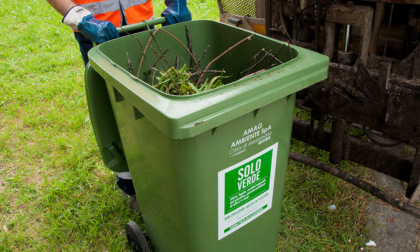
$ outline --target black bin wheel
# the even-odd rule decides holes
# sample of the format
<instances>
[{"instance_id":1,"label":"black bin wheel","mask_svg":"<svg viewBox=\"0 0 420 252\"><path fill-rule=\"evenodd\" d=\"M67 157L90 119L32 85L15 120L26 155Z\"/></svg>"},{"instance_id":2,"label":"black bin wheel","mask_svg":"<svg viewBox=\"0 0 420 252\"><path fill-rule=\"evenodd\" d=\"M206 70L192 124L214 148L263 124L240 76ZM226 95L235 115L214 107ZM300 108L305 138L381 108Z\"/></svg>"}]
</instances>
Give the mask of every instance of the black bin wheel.
<instances>
[{"instance_id":1,"label":"black bin wheel","mask_svg":"<svg viewBox=\"0 0 420 252\"><path fill-rule=\"evenodd\" d=\"M131 221L126 224L126 234L128 242L131 247L133 252L150 252L150 248L146 239L143 233L139 227L135 222Z\"/></svg>"}]
</instances>

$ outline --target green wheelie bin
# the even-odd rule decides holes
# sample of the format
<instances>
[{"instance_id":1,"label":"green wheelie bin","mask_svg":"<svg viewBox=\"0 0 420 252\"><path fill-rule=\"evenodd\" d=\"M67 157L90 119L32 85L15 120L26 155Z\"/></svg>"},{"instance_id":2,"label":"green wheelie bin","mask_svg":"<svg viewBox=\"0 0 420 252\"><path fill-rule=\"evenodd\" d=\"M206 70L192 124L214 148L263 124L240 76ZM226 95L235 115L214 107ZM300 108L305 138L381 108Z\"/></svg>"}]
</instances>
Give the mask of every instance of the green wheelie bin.
<instances>
[{"instance_id":1,"label":"green wheelie bin","mask_svg":"<svg viewBox=\"0 0 420 252\"><path fill-rule=\"evenodd\" d=\"M129 72L130 67L137 70L140 64L142 51L151 35L147 31L116 39L96 46L89 53L90 64L86 71L86 80L88 103L94 129L105 163L114 171L130 170L146 229L154 251L161 252L192 252L275 251L287 165L296 92L326 78L329 60L326 56L295 46L287 46L277 56L283 64L244 78L236 77L243 65L263 48L267 51L275 52L286 43L254 33L251 39L237 46L214 62L211 69L224 69L228 76L224 86L197 94L184 96L171 95L156 89L143 80L147 72L147 64L142 65L139 78ZM198 20L163 27L185 45L191 40L196 54L207 51L201 62L205 66L234 44L250 35L250 32L218 22L203 20ZM156 32L154 36L160 48L169 49L165 55L170 63L178 59L188 65L190 61L190 55L184 47L164 32ZM155 54L150 50L144 55L151 62ZM128 64L127 55L131 58Z\"/></svg>"}]
</instances>

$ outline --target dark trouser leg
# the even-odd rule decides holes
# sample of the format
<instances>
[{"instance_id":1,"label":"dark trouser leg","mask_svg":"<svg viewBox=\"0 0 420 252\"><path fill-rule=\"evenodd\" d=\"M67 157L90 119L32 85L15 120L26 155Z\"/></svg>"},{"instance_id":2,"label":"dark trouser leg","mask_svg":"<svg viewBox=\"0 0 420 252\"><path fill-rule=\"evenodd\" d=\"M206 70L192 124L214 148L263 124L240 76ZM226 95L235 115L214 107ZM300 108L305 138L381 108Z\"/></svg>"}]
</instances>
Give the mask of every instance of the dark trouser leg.
<instances>
[{"instance_id":1,"label":"dark trouser leg","mask_svg":"<svg viewBox=\"0 0 420 252\"><path fill-rule=\"evenodd\" d=\"M74 32L74 35L76 39L79 44L80 51L85 65L86 66L88 62L88 56L87 54L89 50L93 47L93 45L92 41L86 38L85 36L78 32Z\"/></svg>"}]
</instances>

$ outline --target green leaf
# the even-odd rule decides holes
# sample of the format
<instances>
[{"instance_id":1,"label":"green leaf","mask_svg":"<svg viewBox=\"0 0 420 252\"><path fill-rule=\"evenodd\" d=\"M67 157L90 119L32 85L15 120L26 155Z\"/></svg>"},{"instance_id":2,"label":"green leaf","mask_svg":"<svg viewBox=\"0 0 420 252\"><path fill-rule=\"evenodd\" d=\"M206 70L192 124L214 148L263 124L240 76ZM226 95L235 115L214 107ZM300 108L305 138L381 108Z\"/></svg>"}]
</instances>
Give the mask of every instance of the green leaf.
<instances>
[{"instance_id":1,"label":"green leaf","mask_svg":"<svg viewBox=\"0 0 420 252\"><path fill-rule=\"evenodd\" d=\"M210 82L206 89L205 88L206 91L211 89L213 84L215 83L213 82L216 82L219 78L220 80L222 76L217 76L213 78Z\"/></svg>"},{"instance_id":2,"label":"green leaf","mask_svg":"<svg viewBox=\"0 0 420 252\"><path fill-rule=\"evenodd\" d=\"M197 89L194 84L193 84L189 82L186 84L188 84L190 88L194 90L195 93L200 93L200 90Z\"/></svg>"}]
</instances>

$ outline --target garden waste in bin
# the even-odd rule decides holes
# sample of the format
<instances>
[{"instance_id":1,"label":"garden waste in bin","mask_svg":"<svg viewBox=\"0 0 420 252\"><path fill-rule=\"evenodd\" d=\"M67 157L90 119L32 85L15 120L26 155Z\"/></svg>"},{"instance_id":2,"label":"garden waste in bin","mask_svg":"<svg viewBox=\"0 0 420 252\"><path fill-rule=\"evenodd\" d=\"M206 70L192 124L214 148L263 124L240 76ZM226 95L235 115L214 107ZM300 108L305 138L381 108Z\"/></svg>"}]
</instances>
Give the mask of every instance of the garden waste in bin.
<instances>
[{"instance_id":1,"label":"garden waste in bin","mask_svg":"<svg viewBox=\"0 0 420 252\"><path fill-rule=\"evenodd\" d=\"M134 34L137 39L127 36L98 45L89 52L90 65L86 71L86 80L89 109L102 156L114 171L122 171L128 168L131 174L145 225L153 247L153 251L189 252L275 251L289 150L296 92L326 78L328 65L328 57L296 46L287 46L277 55L283 64L239 80L237 76L244 64L263 48L267 51L276 52L285 43L256 34L249 40L237 46L214 62L211 69L223 69L226 73L226 85L194 95L178 96L166 94L142 80L147 75L148 65L143 61L139 78L129 72L129 68L138 69L147 40L156 40L162 50L168 49L165 55L169 62L175 62L177 57L182 64L189 65L191 56L184 47L165 32L156 32L153 38L148 31ZM163 27L164 29L188 46L187 25L195 54L200 56L208 48L202 62L203 67L234 44L250 35L250 32L214 21L198 20ZM152 50L147 50L144 61L152 62L157 59ZM111 129L102 129L110 125Z\"/></svg>"}]
</instances>

